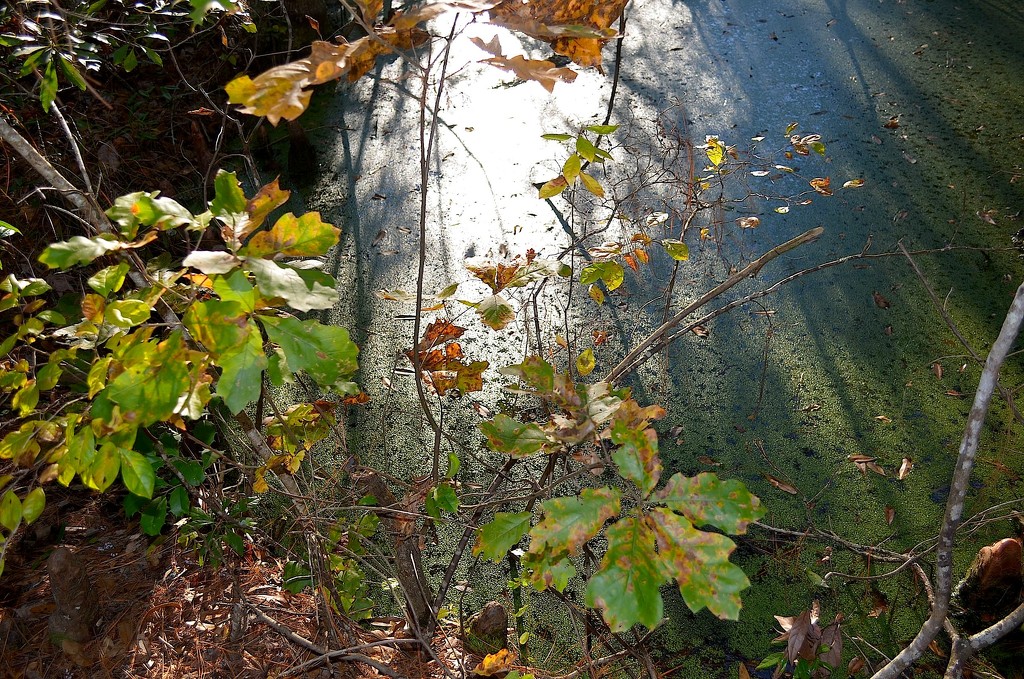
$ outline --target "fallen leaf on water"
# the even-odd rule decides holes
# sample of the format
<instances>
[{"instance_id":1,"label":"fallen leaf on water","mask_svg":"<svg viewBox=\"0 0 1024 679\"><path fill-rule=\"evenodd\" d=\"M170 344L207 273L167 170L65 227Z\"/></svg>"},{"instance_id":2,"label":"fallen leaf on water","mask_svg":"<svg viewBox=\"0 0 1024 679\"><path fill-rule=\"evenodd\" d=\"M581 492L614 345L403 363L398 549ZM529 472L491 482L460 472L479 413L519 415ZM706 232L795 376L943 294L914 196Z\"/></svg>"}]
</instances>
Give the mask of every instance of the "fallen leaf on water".
<instances>
[{"instance_id":1,"label":"fallen leaf on water","mask_svg":"<svg viewBox=\"0 0 1024 679\"><path fill-rule=\"evenodd\" d=\"M760 218L753 216L748 217L744 217L736 220L740 228L749 229L755 228L760 225Z\"/></svg>"},{"instance_id":2,"label":"fallen leaf on water","mask_svg":"<svg viewBox=\"0 0 1024 679\"><path fill-rule=\"evenodd\" d=\"M883 143L882 139L875 135L871 135L871 141L876 144L879 145L883 144Z\"/></svg>"},{"instance_id":3,"label":"fallen leaf on water","mask_svg":"<svg viewBox=\"0 0 1024 679\"><path fill-rule=\"evenodd\" d=\"M710 457L705 455L697 457L697 461L703 464L711 466L721 466L722 463L717 461Z\"/></svg>"},{"instance_id":4,"label":"fallen leaf on water","mask_svg":"<svg viewBox=\"0 0 1024 679\"><path fill-rule=\"evenodd\" d=\"M875 419L886 424L891 423L892 419L887 416L883 415L879 415L874 418Z\"/></svg>"},{"instance_id":5,"label":"fallen leaf on water","mask_svg":"<svg viewBox=\"0 0 1024 679\"><path fill-rule=\"evenodd\" d=\"M869 617L876 618L889 609L888 600L884 593L876 589L872 589L871 592L872 606L872 610L868 615Z\"/></svg>"},{"instance_id":6,"label":"fallen leaf on water","mask_svg":"<svg viewBox=\"0 0 1024 679\"><path fill-rule=\"evenodd\" d=\"M897 479L901 480L905 479L913 469L913 463L912 458L908 457L904 457L901 465L899 470L897 474Z\"/></svg>"},{"instance_id":7,"label":"fallen leaf on water","mask_svg":"<svg viewBox=\"0 0 1024 679\"><path fill-rule=\"evenodd\" d=\"M814 412L820 410L822 406L817 403L812 403L800 409L803 412Z\"/></svg>"},{"instance_id":8,"label":"fallen leaf on water","mask_svg":"<svg viewBox=\"0 0 1024 679\"><path fill-rule=\"evenodd\" d=\"M372 248L378 245L387 238L387 232L384 230L380 230L375 237L371 244Z\"/></svg>"},{"instance_id":9,"label":"fallen leaf on water","mask_svg":"<svg viewBox=\"0 0 1024 679\"><path fill-rule=\"evenodd\" d=\"M798 493L798 490L792 485L773 476L767 474L763 474L767 481L774 487L784 492L795 495Z\"/></svg>"},{"instance_id":10,"label":"fallen leaf on water","mask_svg":"<svg viewBox=\"0 0 1024 679\"><path fill-rule=\"evenodd\" d=\"M847 673L851 675L858 673L865 667L865 661L860 657L858 656L851 659L848 664Z\"/></svg>"},{"instance_id":11,"label":"fallen leaf on water","mask_svg":"<svg viewBox=\"0 0 1024 679\"><path fill-rule=\"evenodd\" d=\"M888 335L886 336L891 336L893 333L893 329L891 325L887 325L884 329L884 334Z\"/></svg>"},{"instance_id":12,"label":"fallen leaf on water","mask_svg":"<svg viewBox=\"0 0 1024 679\"><path fill-rule=\"evenodd\" d=\"M832 19L826 23L826 28L831 28L837 21L836 19Z\"/></svg>"},{"instance_id":13,"label":"fallen leaf on water","mask_svg":"<svg viewBox=\"0 0 1024 679\"><path fill-rule=\"evenodd\" d=\"M952 397L963 398L963 394L957 390L953 389L952 389L945 392L946 394L947 395Z\"/></svg>"},{"instance_id":14,"label":"fallen leaf on water","mask_svg":"<svg viewBox=\"0 0 1024 679\"><path fill-rule=\"evenodd\" d=\"M864 186L865 182L864 178L859 178L851 180L844 183L843 187L844 189L853 188L859 188Z\"/></svg>"},{"instance_id":15,"label":"fallen leaf on water","mask_svg":"<svg viewBox=\"0 0 1024 679\"><path fill-rule=\"evenodd\" d=\"M997 225L994 217L998 212L994 209L990 209L983 212L976 212L977 216L987 223L993 225Z\"/></svg>"},{"instance_id":16,"label":"fallen leaf on water","mask_svg":"<svg viewBox=\"0 0 1024 679\"><path fill-rule=\"evenodd\" d=\"M705 326L701 325L697 325L690 330L696 335L701 338L705 338L709 336L710 332Z\"/></svg>"},{"instance_id":17,"label":"fallen leaf on water","mask_svg":"<svg viewBox=\"0 0 1024 679\"><path fill-rule=\"evenodd\" d=\"M872 293L874 302L879 308L886 309L890 308L891 304L890 304L889 300L880 293L876 291Z\"/></svg>"},{"instance_id":18,"label":"fallen leaf on water","mask_svg":"<svg viewBox=\"0 0 1024 679\"><path fill-rule=\"evenodd\" d=\"M943 369L941 363L936 362L931 365L932 371L938 379L942 380L943 373Z\"/></svg>"},{"instance_id":19,"label":"fallen leaf on water","mask_svg":"<svg viewBox=\"0 0 1024 679\"><path fill-rule=\"evenodd\" d=\"M825 177L823 178L818 178L812 179L809 183L814 190L820 194L827 196L833 195L830 185L831 184L830 177Z\"/></svg>"},{"instance_id":20,"label":"fallen leaf on water","mask_svg":"<svg viewBox=\"0 0 1024 679\"><path fill-rule=\"evenodd\" d=\"M888 129L896 129L900 127L899 120L899 116L893 116L882 126Z\"/></svg>"},{"instance_id":21,"label":"fallen leaf on water","mask_svg":"<svg viewBox=\"0 0 1024 679\"><path fill-rule=\"evenodd\" d=\"M895 512L894 508L890 506L886 506L884 510L885 518L887 525L891 525L893 521L895 516Z\"/></svg>"},{"instance_id":22,"label":"fallen leaf on water","mask_svg":"<svg viewBox=\"0 0 1024 679\"><path fill-rule=\"evenodd\" d=\"M914 156L906 152L905 152L901 155L911 164L915 164L919 161Z\"/></svg>"},{"instance_id":23,"label":"fallen leaf on water","mask_svg":"<svg viewBox=\"0 0 1024 679\"><path fill-rule=\"evenodd\" d=\"M738 679L751 679L748 671L743 663L740 663L738 667Z\"/></svg>"},{"instance_id":24,"label":"fallen leaf on water","mask_svg":"<svg viewBox=\"0 0 1024 679\"><path fill-rule=\"evenodd\" d=\"M947 657L947 655L938 645L937 641L933 640L928 647L934 654L941 658Z\"/></svg>"},{"instance_id":25,"label":"fallen leaf on water","mask_svg":"<svg viewBox=\"0 0 1024 679\"><path fill-rule=\"evenodd\" d=\"M851 454L846 458L856 465L863 475L869 470L880 475L885 476L885 472L876 462L877 458L861 454Z\"/></svg>"},{"instance_id":26,"label":"fallen leaf on water","mask_svg":"<svg viewBox=\"0 0 1024 679\"><path fill-rule=\"evenodd\" d=\"M600 346L604 344L608 339L608 331L593 330L592 334L595 346Z\"/></svg>"}]
</instances>

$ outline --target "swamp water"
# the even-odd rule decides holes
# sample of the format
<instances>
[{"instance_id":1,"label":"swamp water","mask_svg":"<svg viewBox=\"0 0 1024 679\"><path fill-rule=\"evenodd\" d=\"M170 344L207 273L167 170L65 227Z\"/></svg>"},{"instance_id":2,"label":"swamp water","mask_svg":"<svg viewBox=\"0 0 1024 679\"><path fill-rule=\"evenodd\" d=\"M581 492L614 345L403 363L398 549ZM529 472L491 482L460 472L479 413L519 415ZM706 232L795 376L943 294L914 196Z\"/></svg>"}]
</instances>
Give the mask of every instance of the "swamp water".
<instances>
[{"instance_id":1,"label":"swamp water","mask_svg":"<svg viewBox=\"0 0 1024 679\"><path fill-rule=\"evenodd\" d=\"M611 121L623 127L609 138L615 161L596 175L621 202L619 211L639 221L654 211L685 215L687 191L678 181L648 181L654 167L689 173L686 139L699 146L707 135L797 169L803 178L727 177L727 196L788 196L807 190L806 178L829 177L835 196L812 192L810 206L756 197L697 218L685 235L692 258L680 265L673 288L673 309L695 299L770 248L820 224L826 230L817 242L789 252L737 287L728 300L760 289L792 273L867 248L892 253L898 240L910 251L966 338L984 356L1024 271L1015 251L980 251L1009 246L1011 234L1024 227L1024 11L1017 1L640 2L630 9ZM910 265L902 256L866 259L801 277L758 305L746 305L708 323L709 336L687 335L630 377L640 404L660 403L669 411L658 425L666 474L710 471L741 480L763 500L766 523L799 531L812 525L858 543L902 552L933 536L941 518L949 476L980 370L942 321ZM331 264L342 286L337 318L361 344L361 383L373 399L352 428L352 443L368 463L404 479L428 471L433 436L419 413L406 359L400 354L412 344L412 305L378 299L377 289L415 291L420 197L418 75L398 59L378 66L365 80L316 97L319 126L308 128L319 148L320 177L304 201L343 229L342 244ZM507 55L530 49L540 59L549 53L506 32L478 23L463 28L455 40L428 171L427 292L469 279L466 257L489 254L496 258L533 249L552 258L566 250L578 269L584 255L574 239L595 233L585 247L628 236L637 229L597 209L592 215L570 211L563 199L537 200L534 184L556 176L568 151L542 134L603 122L611 89L614 47L604 50L607 76L588 71L552 92L476 62L488 56L468 40L497 34ZM923 616L923 594L907 576L876 584L819 578L830 570L866 575L889 568L836 548L824 562L826 543L785 540L759 529L743 540L734 559L743 566L753 586L745 592L740 623L720 622L706 612L690 614L677 593L665 588L667 620L656 642L668 651L681 653L681 677L698 672L735 676L729 657L763 658L775 633L773 615L797 615L818 598L825 621L842 611L848 631L891 653L911 637ZM552 348L557 332L580 350L593 347L592 330L608 331L610 341L596 348L598 377L661 321L671 268L667 256L640 270L599 309L579 292L566 310L564 288L548 287L540 299L541 342ZM492 361L484 393L445 402L446 449L458 455L487 456L470 398L496 410L507 404L494 369L517 362L538 341L521 314L516 323L497 334L454 302L469 357ZM1021 496L1021 429L998 402L989 416L967 515ZM574 644L577 632L558 621L558 606L536 601L531 613L538 637ZM505 576L495 565L474 564L472 604L501 597ZM956 554L961 573L979 546L1006 535L1007 520L977 527ZM828 156L782 157L786 132L821 134ZM871 455L886 474L863 473L847 457ZM1004 383L1012 389L1022 378L1020 356L1004 367ZM480 299L486 289L477 282L463 282L456 299ZM459 532L441 530L438 554L450 553ZM735 220L757 214L757 229L740 229ZM913 459L913 472L896 479L903 458ZM699 147L693 155L698 173L708 162ZM438 20L435 33L448 33L451 18ZM849 180L864 178L864 187L840 189Z\"/></svg>"}]
</instances>

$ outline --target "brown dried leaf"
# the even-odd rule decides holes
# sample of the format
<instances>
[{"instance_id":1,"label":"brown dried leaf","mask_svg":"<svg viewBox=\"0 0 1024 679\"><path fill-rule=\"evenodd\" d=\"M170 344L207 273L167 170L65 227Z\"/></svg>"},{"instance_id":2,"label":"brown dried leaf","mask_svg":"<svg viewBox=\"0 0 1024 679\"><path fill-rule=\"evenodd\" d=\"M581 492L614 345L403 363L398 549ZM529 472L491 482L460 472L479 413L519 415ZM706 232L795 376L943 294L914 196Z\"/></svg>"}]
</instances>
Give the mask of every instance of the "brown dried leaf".
<instances>
[{"instance_id":1,"label":"brown dried leaf","mask_svg":"<svg viewBox=\"0 0 1024 679\"><path fill-rule=\"evenodd\" d=\"M931 368L937 379L941 380L943 375L943 368L941 364L936 362L931 365Z\"/></svg>"},{"instance_id":2,"label":"brown dried leaf","mask_svg":"<svg viewBox=\"0 0 1024 679\"><path fill-rule=\"evenodd\" d=\"M853 675L860 672L864 668L866 664L864 660L860 656L856 656L849 661L847 669L847 675Z\"/></svg>"},{"instance_id":3,"label":"brown dried leaf","mask_svg":"<svg viewBox=\"0 0 1024 679\"><path fill-rule=\"evenodd\" d=\"M892 116L887 122L882 125L887 129L896 129L900 127L899 120L899 116Z\"/></svg>"},{"instance_id":4,"label":"brown dried leaf","mask_svg":"<svg viewBox=\"0 0 1024 679\"><path fill-rule=\"evenodd\" d=\"M568 57L581 66L601 67L601 48L606 40L617 35L610 27L621 15L628 0L526 0L506 0L489 12L493 23L517 30L538 39L548 41L555 52Z\"/></svg>"},{"instance_id":5,"label":"brown dried leaf","mask_svg":"<svg viewBox=\"0 0 1024 679\"><path fill-rule=\"evenodd\" d=\"M914 465L911 457L904 457L901 465L897 475L898 480L902 480L906 478L912 470Z\"/></svg>"},{"instance_id":6,"label":"brown dried leaf","mask_svg":"<svg viewBox=\"0 0 1024 679\"><path fill-rule=\"evenodd\" d=\"M826 177L822 178L818 178L812 179L809 183L812 188L817 192L825 196L829 196L833 195L833 190L832 192L830 177Z\"/></svg>"},{"instance_id":7,"label":"brown dried leaf","mask_svg":"<svg viewBox=\"0 0 1024 679\"><path fill-rule=\"evenodd\" d=\"M470 38L476 45L494 56L481 62L512 72L518 79L536 81L544 87L548 92L552 92L555 84L560 81L570 83L576 79L577 73L568 67L556 68L553 62L545 60L535 60L527 59L520 55L509 58L501 54L498 38L494 37L490 42L484 43L480 38Z\"/></svg>"},{"instance_id":8,"label":"brown dried leaf","mask_svg":"<svg viewBox=\"0 0 1024 679\"><path fill-rule=\"evenodd\" d=\"M872 294L874 302L879 308L886 309L890 308L891 304L880 292L874 291Z\"/></svg>"},{"instance_id":9,"label":"brown dried leaf","mask_svg":"<svg viewBox=\"0 0 1024 679\"><path fill-rule=\"evenodd\" d=\"M774 487L784 492L795 495L798 494L798 490L794 486L771 475L767 474L763 474L767 481Z\"/></svg>"},{"instance_id":10,"label":"brown dried leaf","mask_svg":"<svg viewBox=\"0 0 1024 679\"><path fill-rule=\"evenodd\" d=\"M887 525L891 525L895 517L895 512L894 508L890 506L886 506L884 510L885 518Z\"/></svg>"}]
</instances>

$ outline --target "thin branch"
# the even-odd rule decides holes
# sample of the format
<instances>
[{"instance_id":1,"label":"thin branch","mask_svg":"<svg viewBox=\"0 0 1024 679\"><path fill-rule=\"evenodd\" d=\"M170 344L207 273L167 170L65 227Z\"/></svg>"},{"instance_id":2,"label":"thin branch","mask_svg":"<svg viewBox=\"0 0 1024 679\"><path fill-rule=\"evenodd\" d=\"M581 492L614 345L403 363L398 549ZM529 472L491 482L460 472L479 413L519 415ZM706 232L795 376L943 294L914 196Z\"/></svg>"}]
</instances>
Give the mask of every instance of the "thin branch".
<instances>
[{"instance_id":1,"label":"thin branch","mask_svg":"<svg viewBox=\"0 0 1024 679\"><path fill-rule=\"evenodd\" d=\"M611 383L619 380L639 363L638 359L644 351L656 344L660 339L692 313L740 282L755 275L768 263L784 253L815 240L825 231L822 227L816 227L768 251L697 300L688 305L640 342L609 374L606 379Z\"/></svg>"},{"instance_id":2,"label":"thin branch","mask_svg":"<svg viewBox=\"0 0 1024 679\"><path fill-rule=\"evenodd\" d=\"M1000 332L988 356L968 418L951 484L946 510L938 540L935 598L931 613L912 642L891 661L874 675L872 679L894 679L920 657L944 625L948 613L952 588L953 548L956 531L962 520L963 508L986 414L997 382L998 373L1018 334L1024 317L1024 283L1017 290Z\"/></svg>"},{"instance_id":3,"label":"thin branch","mask_svg":"<svg viewBox=\"0 0 1024 679\"><path fill-rule=\"evenodd\" d=\"M937 311L939 312L947 326L957 339L965 348L976 362L982 365L984 362L961 332L946 309L945 304L939 299L921 270L901 241L897 243L901 253L905 256L924 287ZM1016 407L1012 394L997 381L997 387L1002 397L1006 402L1018 422L1024 423L1024 418Z\"/></svg>"}]
</instances>

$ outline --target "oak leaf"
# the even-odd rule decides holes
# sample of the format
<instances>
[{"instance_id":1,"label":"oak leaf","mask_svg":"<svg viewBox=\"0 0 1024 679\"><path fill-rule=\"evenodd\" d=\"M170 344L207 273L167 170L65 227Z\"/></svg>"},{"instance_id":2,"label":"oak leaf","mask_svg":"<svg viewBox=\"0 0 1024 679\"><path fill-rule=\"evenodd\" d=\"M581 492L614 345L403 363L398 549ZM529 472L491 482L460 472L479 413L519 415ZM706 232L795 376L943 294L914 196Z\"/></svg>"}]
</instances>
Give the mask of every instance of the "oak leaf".
<instances>
[{"instance_id":1,"label":"oak leaf","mask_svg":"<svg viewBox=\"0 0 1024 679\"><path fill-rule=\"evenodd\" d=\"M601 68L601 50L604 43L617 33L609 27L621 16L628 0L526 0L505 0L490 11L492 22L550 43L554 52L566 56L579 65Z\"/></svg>"}]
</instances>

